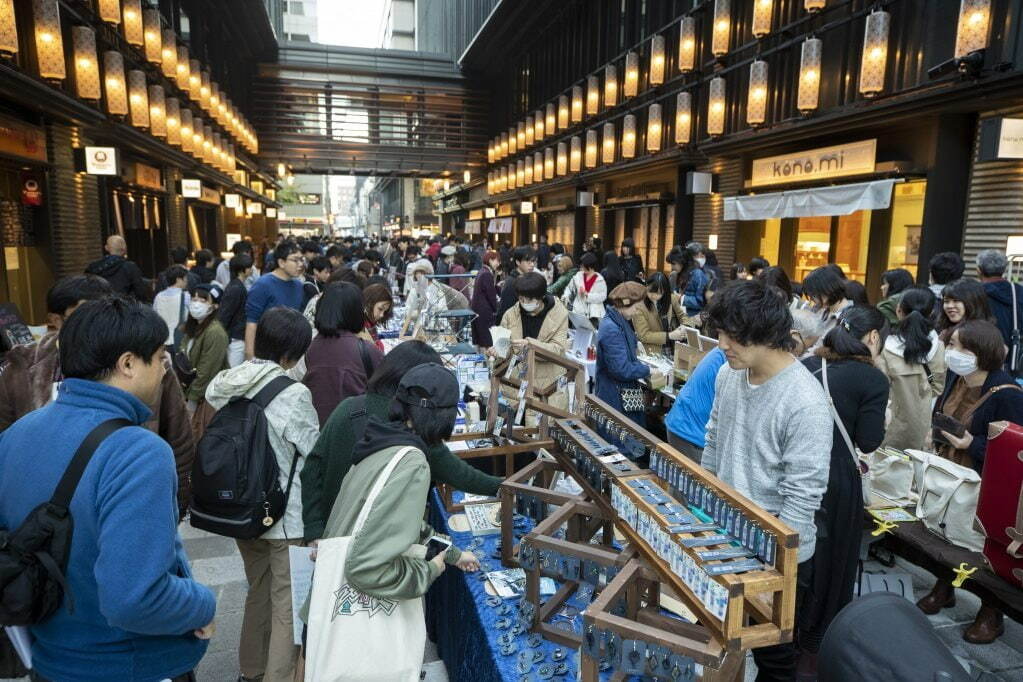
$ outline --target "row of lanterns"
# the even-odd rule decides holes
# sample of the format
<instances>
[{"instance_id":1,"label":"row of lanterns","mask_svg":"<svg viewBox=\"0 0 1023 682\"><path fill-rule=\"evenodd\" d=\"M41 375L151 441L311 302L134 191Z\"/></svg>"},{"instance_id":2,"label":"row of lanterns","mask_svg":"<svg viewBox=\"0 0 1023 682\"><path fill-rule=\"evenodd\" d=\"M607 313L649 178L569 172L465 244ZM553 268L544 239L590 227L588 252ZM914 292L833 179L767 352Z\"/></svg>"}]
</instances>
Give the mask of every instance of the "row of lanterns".
<instances>
[{"instance_id":1,"label":"row of lanterns","mask_svg":"<svg viewBox=\"0 0 1023 682\"><path fill-rule=\"evenodd\" d=\"M577 135L493 170L488 175L488 192L498 193L598 166L598 157L603 165L616 162L616 125L609 121L603 125L603 145L598 155L597 129L587 131L584 151L582 137ZM557 107L552 103L491 141L488 150L488 162L500 161L583 119L583 95L581 85L572 88L572 97L560 96ZM891 16L888 12L875 9L866 19L858 89L863 96L874 97L884 90ZM990 18L990 0L962 0L958 27L955 55L961 57L987 47ZM802 43L796 103L800 113L809 114L819 107L823 41L812 36ZM759 58L750 64L746 111L747 123L755 128L766 123L769 74L768 63ZM726 80L719 76L709 80L706 125L710 136L724 135L726 119ZM676 95L675 143L681 145L691 142L693 111L693 96L687 90ZM695 24L691 16L681 19L678 67L684 72L695 69ZM660 151L662 143L662 104L652 103L647 110L646 151ZM628 113L622 123L621 155L624 160L636 155L636 116ZM664 82L663 36L652 37L650 85ZM730 1L716 0L714 15L714 36L725 35L724 47L714 46L727 52ZM773 0L756 0L754 7L754 31L760 38L769 31ZM637 95L639 63L636 52L630 52L626 58L625 96ZM599 77L589 76L585 109L587 115L599 113ZM607 65L605 71L605 108L616 105L617 79L614 65ZM820 11L826 3L806 1L807 11Z\"/></svg>"},{"instance_id":2,"label":"row of lanterns","mask_svg":"<svg viewBox=\"0 0 1023 682\"><path fill-rule=\"evenodd\" d=\"M102 20L115 26L120 25L128 43L140 49L148 62L160 66L164 75L173 81L211 120L195 116L187 103L167 95L163 86L147 83L145 71L126 70L121 52L113 50L102 53L102 83L95 31L86 25L71 28L75 94L83 99L97 102L105 95L107 114L127 117L132 125L141 128L225 172L233 172L236 167L234 144L228 136L214 131L212 123L216 122L240 144L254 154L258 152L258 140L252 128L196 59L190 59L187 46L177 44L177 37L173 30L163 28L159 11L155 9L142 10L140 0L97 0L97 12ZM58 0L32 0L39 76L47 80L62 82L67 76ZM0 53L11 57L19 51L13 0L0 0Z\"/></svg>"}]
</instances>

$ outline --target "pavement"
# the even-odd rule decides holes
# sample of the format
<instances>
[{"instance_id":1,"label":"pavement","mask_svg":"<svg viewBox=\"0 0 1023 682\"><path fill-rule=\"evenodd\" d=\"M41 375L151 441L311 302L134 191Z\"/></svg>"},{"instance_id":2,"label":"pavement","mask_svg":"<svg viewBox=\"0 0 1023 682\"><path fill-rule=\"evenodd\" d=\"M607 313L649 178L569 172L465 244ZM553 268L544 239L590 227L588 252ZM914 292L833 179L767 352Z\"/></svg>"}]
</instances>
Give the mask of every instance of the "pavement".
<instances>
[{"instance_id":1,"label":"pavement","mask_svg":"<svg viewBox=\"0 0 1023 682\"><path fill-rule=\"evenodd\" d=\"M182 524L181 531L196 579L214 590L217 597L217 631L204 658L197 669L197 679L201 682L236 682L238 675L237 653L245 598L247 589L242 562L233 539L212 535ZM968 644L960 636L972 621L979 606L979 599L961 589L957 594L957 605L929 618L939 636L950 648L973 678L985 682L1023 682L1023 625L1006 619L1006 633L993 644L981 646ZM864 571L872 573L904 573L911 575L915 599L927 593L933 584L933 576L916 566L897 560L896 566L890 569L874 561L865 562ZM438 660L435 647L428 642L424 663L425 681L430 682L447 682L448 677L442 661ZM752 682L756 674L750 658L746 670L746 682Z\"/></svg>"}]
</instances>

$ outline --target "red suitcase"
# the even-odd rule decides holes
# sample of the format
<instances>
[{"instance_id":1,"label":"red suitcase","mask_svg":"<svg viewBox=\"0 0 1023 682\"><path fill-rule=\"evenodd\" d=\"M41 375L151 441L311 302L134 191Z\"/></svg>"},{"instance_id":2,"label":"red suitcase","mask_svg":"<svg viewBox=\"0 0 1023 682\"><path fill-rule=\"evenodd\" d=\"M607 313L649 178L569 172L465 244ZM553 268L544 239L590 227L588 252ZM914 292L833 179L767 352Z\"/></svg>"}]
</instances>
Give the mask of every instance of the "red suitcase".
<instances>
[{"instance_id":1,"label":"red suitcase","mask_svg":"<svg viewBox=\"0 0 1023 682\"><path fill-rule=\"evenodd\" d=\"M1016 587L1023 587L1023 427L1006 421L989 424L988 441L977 510L977 521L986 537L983 553L995 573Z\"/></svg>"}]
</instances>

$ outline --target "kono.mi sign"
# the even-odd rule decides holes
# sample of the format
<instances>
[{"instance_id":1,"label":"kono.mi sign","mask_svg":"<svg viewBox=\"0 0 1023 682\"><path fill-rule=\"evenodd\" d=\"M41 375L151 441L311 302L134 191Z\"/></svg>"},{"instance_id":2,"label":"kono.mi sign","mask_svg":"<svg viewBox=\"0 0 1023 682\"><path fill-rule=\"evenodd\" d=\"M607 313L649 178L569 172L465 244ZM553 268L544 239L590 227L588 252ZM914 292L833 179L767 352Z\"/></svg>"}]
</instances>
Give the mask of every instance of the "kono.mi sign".
<instances>
[{"instance_id":1,"label":"kono.mi sign","mask_svg":"<svg viewBox=\"0 0 1023 682\"><path fill-rule=\"evenodd\" d=\"M876 138L847 144L798 152L753 160L749 186L755 187L831 179L841 177L869 174L875 172L876 154Z\"/></svg>"}]
</instances>

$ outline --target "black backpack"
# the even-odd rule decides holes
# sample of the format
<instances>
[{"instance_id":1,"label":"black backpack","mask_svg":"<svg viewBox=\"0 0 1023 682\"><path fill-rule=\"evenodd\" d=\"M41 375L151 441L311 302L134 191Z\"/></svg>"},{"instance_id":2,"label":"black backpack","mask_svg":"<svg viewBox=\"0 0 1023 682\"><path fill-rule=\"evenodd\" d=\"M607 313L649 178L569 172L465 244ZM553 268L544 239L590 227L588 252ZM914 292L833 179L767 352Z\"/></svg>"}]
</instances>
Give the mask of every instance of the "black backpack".
<instances>
[{"instance_id":1,"label":"black backpack","mask_svg":"<svg viewBox=\"0 0 1023 682\"><path fill-rule=\"evenodd\" d=\"M294 477L299 454L294 455L286 490L282 490L279 481L280 471L268 434L268 424L264 410L279 393L295 382L284 375L270 381L252 400L241 396L232 400L215 414L198 444L192 472L191 526L217 534L238 539L254 539L263 534L284 516Z\"/></svg>"},{"instance_id":2,"label":"black backpack","mask_svg":"<svg viewBox=\"0 0 1023 682\"><path fill-rule=\"evenodd\" d=\"M64 576L67 568L73 532L73 520L70 514L69 506L82 475L95 451L105 438L120 428L132 425L128 419L115 419L101 423L91 431L76 451L49 501L42 503L30 512L18 529L12 532L0 527L0 626L24 626L38 624L50 617L59 607L65 593L68 598L68 611L74 613L74 602Z\"/></svg>"}]
</instances>

